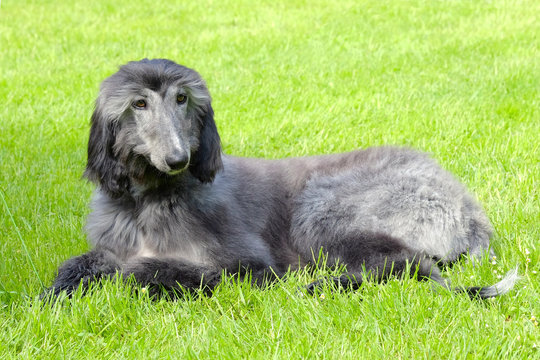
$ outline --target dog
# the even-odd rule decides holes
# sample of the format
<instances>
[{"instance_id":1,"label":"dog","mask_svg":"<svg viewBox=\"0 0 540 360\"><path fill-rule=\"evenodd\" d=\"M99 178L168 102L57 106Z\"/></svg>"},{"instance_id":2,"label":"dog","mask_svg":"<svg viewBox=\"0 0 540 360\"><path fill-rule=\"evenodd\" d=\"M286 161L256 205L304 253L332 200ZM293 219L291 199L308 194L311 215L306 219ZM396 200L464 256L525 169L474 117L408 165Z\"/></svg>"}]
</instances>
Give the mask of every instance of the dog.
<instances>
[{"instance_id":1,"label":"dog","mask_svg":"<svg viewBox=\"0 0 540 360\"><path fill-rule=\"evenodd\" d=\"M80 286L86 287L93 281L119 274L159 293L214 288L225 274L236 274L258 284L313 263L323 254L329 266L340 264L347 268L343 275L314 282L305 288L311 294L327 283L356 290L368 276L382 282L391 275L417 275L417 279L430 279L446 288L481 298L493 297L510 291L519 276L512 270L497 284L485 287L453 287L441 277L439 265L456 262L463 253L477 258L490 249L491 225L482 208L459 182L426 154L400 147L377 147L341 154L270 160L223 155L211 105L211 97L203 79L196 71L164 59L143 60L126 63L102 83L91 121L85 177L97 185L91 204L92 211L87 220L86 231L93 250L63 263L50 290L57 295L64 291L70 294Z\"/></svg>"}]
</instances>

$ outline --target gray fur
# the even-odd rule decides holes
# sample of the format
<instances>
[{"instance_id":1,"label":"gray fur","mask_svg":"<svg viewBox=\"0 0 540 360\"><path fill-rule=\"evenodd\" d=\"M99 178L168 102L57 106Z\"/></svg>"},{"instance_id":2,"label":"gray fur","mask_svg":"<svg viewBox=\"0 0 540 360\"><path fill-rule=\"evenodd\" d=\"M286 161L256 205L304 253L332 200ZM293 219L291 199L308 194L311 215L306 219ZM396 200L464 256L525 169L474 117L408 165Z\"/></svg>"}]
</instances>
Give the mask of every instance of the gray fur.
<instances>
[{"instance_id":1,"label":"gray fur","mask_svg":"<svg viewBox=\"0 0 540 360\"><path fill-rule=\"evenodd\" d=\"M97 184L86 229L93 251L64 264L53 287L56 292L76 288L81 280L112 274L117 271L134 276L142 285L160 285L168 289L216 286L223 270L251 275L257 282L313 262L321 249L327 255L330 264L340 262L347 266L348 273L334 281L357 288L361 284L363 268L376 275L377 279L384 280L392 264L395 273L404 272L410 263L421 278L430 278L444 285L434 261L451 262L468 252L476 257L488 250L492 230L489 221L479 205L457 180L426 155L406 148L382 147L342 154L273 160L243 158L223 155L211 108L210 95L201 77L194 71L167 60L145 60L127 64L103 82L92 119L86 177ZM484 297L494 296L511 289L516 277L508 276L503 285L489 290L471 288L470 294ZM187 96L187 102L180 102L178 94ZM307 290L312 291L319 284L313 283ZM140 100L144 100L144 108L136 106ZM93 258L97 260L91 265L83 265Z\"/></svg>"},{"instance_id":2,"label":"gray fur","mask_svg":"<svg viewBox=\"0 0 540 360\"><path fill-rule=\"evenodd\" d=\"M482 298L488 298L495 297L499 295L504 294L511 290L515 284L520 278L518 274L518 270L516 266L516 268L511 270L506 274L502 280L495 284L491 286L482 288L479 290L478 295Z\"/></svg>"}]
</instances>

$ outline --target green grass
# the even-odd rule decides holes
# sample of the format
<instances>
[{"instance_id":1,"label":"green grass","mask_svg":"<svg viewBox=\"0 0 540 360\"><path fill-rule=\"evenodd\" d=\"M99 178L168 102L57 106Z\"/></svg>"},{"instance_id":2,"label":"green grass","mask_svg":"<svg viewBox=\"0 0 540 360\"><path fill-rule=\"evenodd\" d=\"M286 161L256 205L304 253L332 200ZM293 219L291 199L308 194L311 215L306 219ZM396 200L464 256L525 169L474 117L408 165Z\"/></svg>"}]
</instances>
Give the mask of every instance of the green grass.
<instances>
[{"instance_id":1,"label":"green grass","mask_svg":"<svg viewBox=\"0 0 540 360\"><path fill-rule=\"evenodd\" d=\"M0 204L0 358L231 358L309 358L348 359L425 358L531 359L539 357L540 329L531 316L540 317L539 247L540 123L540 3L536 1L203 1L3 1L0 5L0 192L5 201ZM489 260L476 267L466 261L445 274L457 284L483 285L497 281L497 276L518 265L523 279L512 292L493 301L478 302L447 292L432 292L429 284L407 279L382 285L368 283L357 293L329 294L324 298L298 296L296 289L314 278L302 271L267 290L254 289L246 284L222 283L214 297L200 297L174 302L153 302L118 283L108 283L85 298L78 295L59 306L42 306L36 297L41 291L40 279L49 286L61 261L87 250L83 227L92 186L80 178L85 165L88 123L100 82L122 63L145 57L165 57L197 69L208 82L225 152L236 155L274 158L344 151L381 144L408 145L431 153L443 166L457 175L480 199L496 229L493 245L499 257L494 265Z\"/></svg>"}]
</instances>

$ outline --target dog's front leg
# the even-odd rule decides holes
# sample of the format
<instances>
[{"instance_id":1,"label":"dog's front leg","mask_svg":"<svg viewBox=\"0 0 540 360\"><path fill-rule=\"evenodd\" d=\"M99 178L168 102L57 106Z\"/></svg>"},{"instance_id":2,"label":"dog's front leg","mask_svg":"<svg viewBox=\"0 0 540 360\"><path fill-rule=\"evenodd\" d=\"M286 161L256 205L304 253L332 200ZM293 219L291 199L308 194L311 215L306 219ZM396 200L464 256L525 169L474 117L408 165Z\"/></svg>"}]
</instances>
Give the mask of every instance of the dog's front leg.
<instances>
[{"instance_id":1,"label":"dog's front leg","mask_svg":"<svg viewBox=\"0 0 540 360\"><path fill-rule=\"evenodd\" d=\"M200 289L207 291L211 290L220 282L222 270L193 264L173 259L160 259L148 257L143 257L130 262L123 267L122 273L126 279L131 275L140 286L147 287L150 295L162 295L166 293L173 297L177 297L182 294L182 289L189 291Z\"/></svg>"},{"instance_id":2,"label":"dog's front leg","mask_svg":"<svg viewBox=\"0 0 540 360\"><path fill-rule=\"evenodd\" d=\"M82 255L70 259L63 263L58 270L58 274L53 284L42 296L52 295L57 296L63 291L66 291L68 296L80 286L87 287L90 282L101 279L105 276L113 275L120 269L120 265L118 259L114 253L106 249L100 248L96 248Z\"/></svg>"}]
</instances>

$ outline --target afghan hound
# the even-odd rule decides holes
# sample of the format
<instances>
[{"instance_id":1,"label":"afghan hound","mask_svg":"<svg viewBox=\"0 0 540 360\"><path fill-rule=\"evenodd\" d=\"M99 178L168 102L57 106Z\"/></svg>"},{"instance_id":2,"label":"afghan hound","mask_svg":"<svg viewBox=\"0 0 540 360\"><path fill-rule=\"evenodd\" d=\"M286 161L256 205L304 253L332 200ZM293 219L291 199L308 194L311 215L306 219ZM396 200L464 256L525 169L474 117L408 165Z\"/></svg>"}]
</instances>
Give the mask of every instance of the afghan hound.
<instances>
[{"instance_id":1,"label":"afghan hound","mask_svg":"<svg viewBox=\"0 0 540 360\"><path fill-rule=\"evenodd\" d=\"M91 204L92 211L87 220L86 231L93 250L63 263L51 289L51 293L70 292L95 280L117 274L133 277L138 284L167 293L195 289L213 289L227 273L249 278L253 283L262 283L271 278L313 263L323 254L328 265L342 264L347 269L343 275L317 281L306 287L311 293L327 282L351 289L357 289L368 276L382 282L390 275L416 275L418 279L431 279L447 288L481 298L497 296L510 290L518 277L513 270L499 283L485 287L453 287L441 277L439 264L455 262L463 253L478 257L488 250L492 227L481 207L458 181L427 155L407 148L377 147L341 154L270 160L223 155L207 86L196 71L164 59L144 60L126 63L102 83L91 121L85 177L97 185Z\"/></svg>"}]
</instances>

